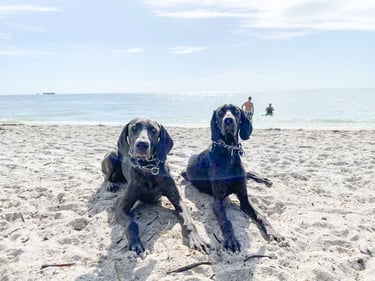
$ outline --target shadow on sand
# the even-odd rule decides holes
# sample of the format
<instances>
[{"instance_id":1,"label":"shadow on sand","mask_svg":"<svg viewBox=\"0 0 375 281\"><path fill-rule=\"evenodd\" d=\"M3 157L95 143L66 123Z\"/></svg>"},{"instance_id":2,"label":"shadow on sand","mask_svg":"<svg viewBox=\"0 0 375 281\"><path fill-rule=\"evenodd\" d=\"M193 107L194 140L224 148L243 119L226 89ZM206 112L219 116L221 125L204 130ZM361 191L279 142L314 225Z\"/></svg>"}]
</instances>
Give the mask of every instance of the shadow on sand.
<instances>
[{"instance_id":1,"label":"shadow on sand","mask_svg":"<svg viewBox=\"0 0 375 281\"><path fill-rule=\"evenodd\" d=\"M240 208L235 196L231 196L226 199L226 207L227 215L232 223L236 237L239 241L241 245L241 253L236 253L228 252L223 249L222 242L223 239L219 225L213 211L213 197L200 191L192 185L189 181L182 179L180 185L185 187L185 197L197 206L198 211L192 214L194 220L202 222L206 231L211 246L211 250L209 258L213 263L212 268L213 273L210 277L211 280L225 281L229 280L238 281L252 281L255 273L257 264L259 259L257 258L245 260L248 256L261 256L265 255L266 250L265 246L260 247L256 252L251 251L249 255L249 249L251 249L250 228L251 220Z\"/></svg>"},{"instance_id":2,"label":"shadow on sand","mask_svg":"<svg viewBox=\"0 0 375 281\"><path fill-rule=\"evenodd\" d=\"M107 191L104 182L91 199L88 206L89 216L94 216L104 211L108 212L108 222L111 227L111 242L106 252L99 259L94 273L83 275L77 278L76 281L104 281L146 280L149 275L153 272L157 260L148 257L144 259L138 257L132 252L127 250L127 239L123 228L116 222L114 211L118 201L123 195L125 186L122 186L118 192L114 193ZM167 233L178 221L172 210L161 206L161 204L151 205L141 203L137 203L135 207L135 212L140 231L140 237L147 252L152 252L154 249L154 244L158 239L161 233ZM139 261L142 261L142 265L139 265Z\"/></svg>"},{"instance_id":3,"label":"shadow on sand","mask_svg":"<svg viewBox=\"0 0 375 281\"><path fill-rule=\"evenodd\" d=\"M195 222L201 221L207 236L201 234L211 246L211 252L207 257L202 254L190 255L185 246L181 253L174 254L174 258L178 257L181 266L194 263L190 261L207 260L212 262L210 269L206 266L196 270L193 275L188 271L167 275L167 268L171 266L168 261L173 255L169 256L168 249L171 243L177 243L186 244L182 237L169 237L181 233L181 231L175 232L171 229L178 224L178 220L173 211L173 207L164 207L160 204L150 205L139 203L135 206L137 220L139 224L141 240L147 252L153 253L142 258L138 257L132 252L127 250L127 239L121 226L114 219L114 207L122 196L125 186L116 193L106 191L104 182L91 199L88 206L89 216L94 216L102 212L106 211L108 215L108 222L111 228L111 242L105 253L101 255L93 273L86 274L78 277L75 281L104 281L157 280L233 280L252 281L258 259L253 259L249 261L244 261L251 246L249 231L250 220L235 203L227 202L227 214L233 224L236 236L242 247L242 252L235 254L225 252L220 244L222 239L221 232L212 208L212 197L197 190L187 181L183 180L175 183L180 187L185 188L185 196L192 203L196 205L197 209L192 215ZM264 255L266 247L261 247L254 255ZM166 245L163 250L154 247L157 242ZM169 205L164 200L162 205ZM160 273L160 267L164 269Z\"/></svg>"}]
</instances>

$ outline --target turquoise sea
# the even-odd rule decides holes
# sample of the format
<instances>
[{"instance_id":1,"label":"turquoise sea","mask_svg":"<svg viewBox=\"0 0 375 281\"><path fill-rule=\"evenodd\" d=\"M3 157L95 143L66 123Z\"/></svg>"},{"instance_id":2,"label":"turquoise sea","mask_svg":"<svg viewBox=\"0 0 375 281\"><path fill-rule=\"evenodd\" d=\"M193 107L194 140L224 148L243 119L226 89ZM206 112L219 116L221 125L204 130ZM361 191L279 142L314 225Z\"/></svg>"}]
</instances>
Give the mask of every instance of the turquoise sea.
<instances>
[{"instance_id":1,"label":"turquoise sea","mask_svg":"<svg viewBox=\"0 0 375 281\"><path fill-rule=\"evenodd\" d=\"M333 129L375 129L375 89L325 89L281 91L226 92L216 93L212 92L190 93L135 93L113 94L108 93L96 94L71 94L41 95L0 95L0 123L16 123L81 124L100 124L123 125L133 118L139 116L152 118L167 126L208 127L213 110L225 103L231 103L239 105L246 101L248 96L252 96L255 107L253 122L254 128ZM271 102L275 110L273 117L263 116L265 108Z\"/></svg>"}]
</instances>

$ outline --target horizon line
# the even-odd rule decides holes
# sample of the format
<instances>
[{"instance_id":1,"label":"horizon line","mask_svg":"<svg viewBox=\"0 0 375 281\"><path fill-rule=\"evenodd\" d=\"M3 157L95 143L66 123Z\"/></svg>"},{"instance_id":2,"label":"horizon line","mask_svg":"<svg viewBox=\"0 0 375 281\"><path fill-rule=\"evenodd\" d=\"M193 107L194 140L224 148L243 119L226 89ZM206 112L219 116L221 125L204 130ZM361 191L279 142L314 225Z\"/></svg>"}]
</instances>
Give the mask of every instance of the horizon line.
<instances>
[{"instance_id":1,"label":"horizon line","mask_svg":"<svg viewBox=\"0 0 375 281\"><path fill-rule=\"evenodd\" d=\"M60 92L62 93L56 92L51 92L55 95L64 95L93 94L91 95L100 94L191 94L214 93L244 93L269 92L292 91L298 91L331 90L348 90L352 89L371 90L375 90L375 86L373 87L331 87L297 88L291 88L269 89L260 89L238 90L203 90L185 91L181 90L171 91L161 91L157 90L153 91L125 91L103 92ZM36 93L0 93L0 96L11 96L15 95L20 96L25 96L42 95L46 92L38 92Z\"/></svg>"}]
</instances>

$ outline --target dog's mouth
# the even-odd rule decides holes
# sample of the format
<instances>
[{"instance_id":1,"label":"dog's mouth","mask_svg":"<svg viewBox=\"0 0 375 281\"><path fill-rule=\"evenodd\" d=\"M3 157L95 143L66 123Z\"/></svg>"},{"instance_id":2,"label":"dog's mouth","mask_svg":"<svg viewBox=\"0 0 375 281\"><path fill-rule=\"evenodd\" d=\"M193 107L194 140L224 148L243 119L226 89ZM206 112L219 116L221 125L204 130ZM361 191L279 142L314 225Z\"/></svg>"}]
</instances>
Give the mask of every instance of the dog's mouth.
<instances>
[{"instance_id":1,"label":"dog's mouth","mask_svg":"<svg viewBox=\"0 0 375 281\"><path fill-rule=\"evenodd\" d=\"M150 160L152 159L151 155L149 151L143 151L135 150L135 153L133 153L133 157L138 158L136 159L146 160Z\"/></svg>"},{"instance_id":2,"label":"dog's mouth","mask_svg":"<svg viewBox=\"0 0 375 281\"><path fill-rule=\"evenodd\" d=\"M228 134L233 135L235 134L235 126L229 125L231 126L224 126L223 131L224 134Z\"/></svg>"},{"instance_id":3,"label":"dog's mouth","mask_svg":"<svg viewBox=\"0 0 375 281\"><path fill-rule=\"evenodd\" d=\"M237 143L235 135L233 131L228 131L230 132L227 132L223 134L224 138L223 139L226 144L233 145Z\"/></svg>"},{"instance_id":4,"label":"dog's mouth","mask_svg":"<svg viewBox=\"0 0 375 281\"><path fill-rule=\"evenodd\" d=\"M222 129L222 135L224 136L225 140L231 143L235 140L236 132L237 134L236 126L234 124L226 125L224 124L223 128Z\"/></svg>"}]
</instances>

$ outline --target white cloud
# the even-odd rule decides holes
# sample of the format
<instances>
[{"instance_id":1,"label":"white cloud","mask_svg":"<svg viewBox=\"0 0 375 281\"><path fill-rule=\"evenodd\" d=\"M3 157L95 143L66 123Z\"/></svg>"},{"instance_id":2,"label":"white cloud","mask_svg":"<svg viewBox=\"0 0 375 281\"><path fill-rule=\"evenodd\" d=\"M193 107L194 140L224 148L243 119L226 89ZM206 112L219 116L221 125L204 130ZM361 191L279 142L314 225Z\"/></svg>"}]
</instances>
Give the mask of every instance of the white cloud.
<instances>
[{"instance_id":1,"label":"white cloud","mask_svg":"<svg viewBox=\"0 0 375 281\"><path fill-rule=\"evenodd\" d=\"M152 0L145 0L144 2L151 6L161 8L174 8L191 6L210 7L215 6L222 7L243 8L253 4L249 3L251 2L261 2L259 1L253 0L255 1L239 0L160 0L156 1Z\"/></svg>"},{"instance_id":2,"label":"white cloud","mask_svg":"<svg viewBox=\"0 0 375 281\"><path fill-rule=\"evenodd\" d=\"M47 53L33 50L23 49L14 48L10 48L8 49L0 49L0 56L15 57L38 57L46 54Z\"/></svg>"},{"instance_id":3,"label":"white cloud","mask_svg":"<svg viewBox=\"0 0 375 281\"><path fill-rule=\"evenodd\" d=\"M42 33L46 32L46 29L44 28L28 25L16 24L10 24L10 26L19 30L34 33Z\"/></svg>"},{"instance_id":4,"label":"white cloud","mask_svg":"<svg viewBox=\"0 0 375 281\"><path fill-rule=\"evenodd\" d=\"M57 12L61 11L60 8L47 6L29 5L0 5L0 17L5 16L9 16L17 13L26 12Z\"/></svg>"},{"instance_id":5,"label":"white cloud","mask_svg":"<svg viewBox=\"0 0 375 281\"><path fill-rule=\"evenodd\" d=\"M187 11L171 12L160 12L156 13L157 16L164 17L178 18L187 19L203 19L222 18L236 18L247 17L247 14L241 13L234 13L218 11L200 10L185 10Z\"/></svg>"},{"instance_id":6,"label":"white cloud","mask_svg":"<svg viewBox=\"0 0 375 281\"><path fill-rule=\"evenodd\" d=\"M115 54L136 54L143 53L146 51L142 48L132 48L128 49L120 50L121 49L113 50L114 55Z\"/></svg>"},{"instance_id":7,"label":"white cloud","mask_svg":"<svg viewBox=\"0 0 375 281\"><path fill-rule=\"evenodd\" d=\"M375 1L369 0L332 0L328 1L322 0L235 0L159 0L157 1L145 0L154 14L161 17L169 17L185 19L201 19L224 18L236 20L238 28L248 29L257 36L268 39L286 39L298 36L305 36L314 32L340 30L352 30L375 31Z\"/></svg>"},{"instance_id":8,"label":"white cloud","mask_svg":"<svg viewBox=\"0 0 375 281\"><path fill-rule=\"evenodd\" d=\"M243 42L232 45L232 48L238 48L249 45L253 44L253 41L245 41L247 42Z\"/></svg>"},{"instance_id":9,"label":"white cloud","mask_svg":"<svg viewBox=\"0 0 375 281\"><path fill-rule=\"evenodd\" d=\"M0 39L10 39L11 35L8 33L0 33Z\"/></svg>"},{"instance_id":10,"label":"white cloud","mask_svg":"<svg viewBox=\"0 0 375 281\"><path fill-rule=\"evenodd\" d=\"M295 31L291 30L288 30L284 31L275 31L261 32L257 32L253 33L254 36L263 39L267 39L271 40L276 39L288 39L297 37L306 36L312 33L313 33L313 31L305 30L297 30Z\"/></svg>"},{"instance_id":11,"label":"white cloud","mask_svg":"<svg viewBox=\"0 0 375 281\"><path fill-rule=\"evenodd\" d=\"M169 49L173 54L189 54L203 51L207 49L206 47L197 47L181 46L177 46Z\"/></svg>"}]
</instances>

